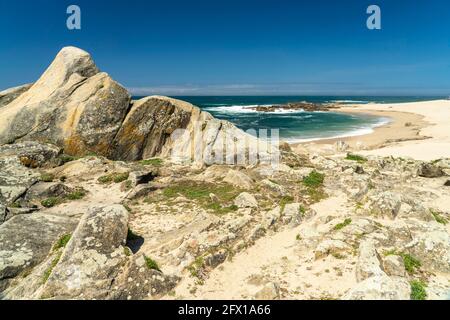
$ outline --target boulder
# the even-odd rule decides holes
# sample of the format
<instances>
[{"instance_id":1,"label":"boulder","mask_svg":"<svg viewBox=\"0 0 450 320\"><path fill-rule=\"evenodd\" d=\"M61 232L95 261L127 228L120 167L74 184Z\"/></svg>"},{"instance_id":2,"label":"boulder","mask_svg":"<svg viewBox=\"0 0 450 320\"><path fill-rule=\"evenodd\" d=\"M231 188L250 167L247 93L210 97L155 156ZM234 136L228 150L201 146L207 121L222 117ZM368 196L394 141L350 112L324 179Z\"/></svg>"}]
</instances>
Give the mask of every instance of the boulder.
<instances>
[{"instance_id":1,"label":"boulder","mask_svg":"<svg viewBox=\"0 0 450 320\"><path fill-rule=\"evenodd\" d=\"M32 85L33 84L28 84L24 85L8 89L0 92L0 108L1 108L7 105L17 98L23 93L27 91Z\"/></svg>"},{"instance_id":2,"label":"boulder","mask_svg":"<svg viewBox=\"0 0 450 320\"><path fill-rule=\"evenodd\" d=\"M121 205L112 205L103 207L93 207L83 216L66 247L59 261L56 265L43 288L42 297L53 297L65 299L104 299L108 297L112 285L124 266L127 259L123 245L125 245L128 229L128 211Z\"/></svg>"},{"instance_id":3,"label":"boulder","mask_svg":"<svg viewBox=\"0 0 450 320\"><path fill-rule=\"evenodd\" d=\"M111 290L111 298L121 300L140 300L145 299L158 298L170 292L177 284L180 278L176 276L168 275L163 274L161 271L149 268L146 263L145 258L142 254L129 260L123 271L115 281L115 285Z\"/></svg>"},{"instance_id":4,"label":"boulder","mask_svg":"<svg viewBox=\"0 0 450 320\"><path fill-rule=\"evenodd\" d=\"M62 183L54 182L42 182L38 183L29 188L29 189L24 196L25 201L30 201L48 198L53 197L63 197L74 191L74 189L67 186Z\"/></svg>"},{"instance_id":5,"label":"boulder","mask_svg":"<svg viewBox=\"0 0 450 320\"><path fill-rule=\"evenodd\" d=\"M450 187L450 180L447 180L444 184L444 186Z\"/></svg>"},{"instance_id":6,"label":"boulder","mask_svg":"<svg viewBox=\"0 0 450 320\"><path fill-rule=\"evenodd\" d=\"M158 175L157 171L153 170L149 171L134 171L129 174L129 176L128 180L132 181L131 182L131 185L134 187L140 184L145 184L150 182L154 180Z\"/></svg>"},{"instance_id":7,"label":"boulder","mask_svg":"<svg viewBox=\"0 0 450 320\"><path fill-rule=\"evenodd\" d=\"M280 299L280 288L278 284L273 282L269 282L271 283L266 284L262 289L255 294L255 300L276 300Z\"/></svg>"},{"instance_id":8,"label":"boulder","mask_svg":"<svg viewBox=\"0 0 450 320\"><path fill-rule=\"evenodd\" d=\"M402 257L397 255L389 255L383 258L383 269L388 276L393 276L404 277L407 275Z\"/></svg>"},{"instance_id":9,"label":"boulder","mask_svg":"<svg viewBox=\"0 0 450 320\"><path fill-rule=\"evenodd\" d=\"M50 167L59 165L60 161L59 157L61 153L61 149L53 145L40 143L32 141L26 141L24 142L7 145L0 146L0 157L17 157L23 166L30 168L46 167Z\"/></svg>"},{"instance_id":10,"label":"boulder","mask_svg":"<svg viewBox=\"0 0 450 320\"><path fill-rule=\"evenodd\" d=\"M374 193L369 196L370 202L370 208L372 213L377 216L387 217L393 219L395 219L399 212L402 204L402 199L400 195L396 193L388 191L378 193Z\"/></svg>"},{"instance_id":11,"label":"boulder","mask_svg":"<svg viewBox=\"0 0 450 320\"><path fill-rule=\"evenodd\" d=\"M244 189L251 189L253 186L254 182L249 176L242 172L236 170L230 169L224 179L224 182L226 182L237 187Z\"/></svg>"},{"instance_id":12,"label":"boulder","mask_svg":"<svg viewBox=\"0 0 450 320\"><path fill-rule=\"evenodd\" d=\"M283 221L286 223L291 223L294 225L299 225L302 219L302 207L300 203L289 203L291 204L286 204L283 211Z\"/></svg>"},{"instance_id":13,"label":"boulder","mask_svg":"<svg viewBox=\"0 0 450 320\"><path fill-rule=\"evenodd\" d=\"M356 276L358 283L371 277L385 275L384 271L381 269L380 258L378 254L372 241L364 241L360 243L358 260L356 268Z\"/></svg>"},{"instance_id":14,"label":"boulder","mask_svg":"<svg viewBox=\"0 0 450 320\"><path fill-rule=\"evenodd\" d=\"M245 192L244 192L237 196L234 202L234 204L240 208L256 208L258 207L258 203L254 196L252 194Z\"/></svg>"},{"instance_id":15,"label":"boulder","mask_svg":"<svg viewBox=\"0 0 450 320\"><path fill-rule=\"evenodd\" d=\"M419 167L418 172L417 174L422 177L431 178L435 178L445 176L445 173L440 167L433 164L428 163L424 163Z\"/></svg>"},{"instance_id":16,"label":"boulder","mask_svg":"<svg viewBox=\"0 0 450 320\"><path fill-rule=\"evenodd\" d=\"M17 141L32 140L50 142L64 148L66 153L72 155L83 155L90 151L107 156L112 142L129 108L130 96L126 90L113 80L105 73L100 73L89 54L80 49L72 47L66 47L60 51L53 62L37 82L27 91L8 105L0 109L0 145Z\"/></svg>"},{"instance_id":17,"label":"boulder","mask_svg":"<svg viewBox=\"0 0 450 320\"><path fill-rule=\"evenodd\" d=\"M380 275L371 277L359 283L353 288L348 291L342 298L344 300L409 300L411 291L410 284L404 278L389 277L386 275Z\"/></svg>"},{"instance_id":18,"label":"boulder","mask_svg":"<svg viewBox=\"0 0 450 320\"><path fill-rule=\"evenodd\" d=\"M314 252L315 258L316 260L319 259L327 257L330 254L335 256L339 255L339 256L348 251L352 248L344 242L340 240L337 240L327 239L323 241L316 247L316 248Z\"/></svg>"},{"instance_id":19,"label":"boulder","mask_svg":"<svg viewBox=\"0 0 450 320\"><path fill-rule=\"evenodd\" d=\"M71 233L77 225L77 220L66 216L40 213L36 213L31 215L17 215L0 226L0 292L5 285L8 279L12 279L26 270L30 269L43 261L48 254L56 240L63 235Z\"/></svg>"}]
</instances>

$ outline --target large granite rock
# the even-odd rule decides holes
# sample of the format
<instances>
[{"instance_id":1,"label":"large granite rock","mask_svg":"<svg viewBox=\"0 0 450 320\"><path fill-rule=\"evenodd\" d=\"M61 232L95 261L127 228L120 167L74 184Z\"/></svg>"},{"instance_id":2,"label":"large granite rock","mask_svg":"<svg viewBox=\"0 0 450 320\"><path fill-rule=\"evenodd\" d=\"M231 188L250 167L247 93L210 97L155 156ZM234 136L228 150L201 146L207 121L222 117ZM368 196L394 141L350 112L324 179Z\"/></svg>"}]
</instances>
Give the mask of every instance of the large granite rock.
<instances>
[{"instance_id":1,"label":"large granite rock","mask_svg":"<svg viewBox=\"0 0 450 320\"><path fill-rule=\"evenodd\" d=\"M76 226L77 220L66 216L40 213L36 213L31 215L17 215L0 226L0 292L5 288L9 280L32 268L42 262L46 257L57 239L65 234L71 233Z\"/></svg>"},{"instance_id":2,"label":"large granite rock","mask_svg":"<svg viewBox=\"0 0 450 320\"><path fill-rule=\"evenodd\" d=\"M119 275L127 260L124 248L128 229L128 211L121 205L111 205L109 206L91 208L82 218L59 261L49 277L42 291L42 297L47 298L55 297L63 299L104 299L108 297L115 278Z\"/></svg>"},{"instance_id":3,"label":"large granite rock","mask_svg":"<svg viewBox=\"0 0 450 320\"><path fill-rule=\"evenodd\" d=\"M88 152L97 152L101 154L106 154L128 110L130 98L128 92L105 73L100 74L89 54L77 48L69 47L62 49L50 66L41 77L31 88L9 104L0 110L0 144L26 140L38 140L52 143L64 148L67 153L74 155L82 155Z\"/></svg>"},{"instance_id":4,"label":"large granite rock","mask_svg":"<svg viewBox=\"0 0 450 320\"><path fill-rule=\"evenodd\" d=\"M0 92L0 108L1 108L7 105L17 98L22 94L28 90L32 85L33 84L28 84L24 85L8 89Z\"/></svg>"},{"instance_id":5,"label":"large granite rock","mask_svg":"<svg viewBox=\"0 0 450 320\"><path fill-rule=\"evenodd\" d=\"M156 156L171 157L176 160L200 163L255 164L262 161L271 162L278 161L277 149L237 128L229 122L215 119L209 114L186 102L159 96L148 97L131 103L128 91L104 73L99 72L89 54L78 48L65 47L58 55L38 81L22 94L0 109L0 145L22 141L31 140L52 143L64 149L65 153L71 155L82 156L92 152L117 160L133 161Z\"/></svg>"}]
</instances>

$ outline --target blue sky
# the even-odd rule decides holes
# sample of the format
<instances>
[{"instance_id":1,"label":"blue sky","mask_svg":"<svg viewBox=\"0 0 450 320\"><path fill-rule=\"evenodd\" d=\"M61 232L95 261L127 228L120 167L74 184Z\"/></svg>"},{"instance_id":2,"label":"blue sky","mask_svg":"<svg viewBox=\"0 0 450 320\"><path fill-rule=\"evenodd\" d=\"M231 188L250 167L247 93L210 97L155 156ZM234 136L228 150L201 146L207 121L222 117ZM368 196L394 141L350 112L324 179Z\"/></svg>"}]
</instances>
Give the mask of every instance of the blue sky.
<instances>
[{"instance_id":1,"label":"blue sky","mask_svg":"<svg viewBox=\"0 0 450 320\"><path fill-rule=\"evenodd\" d=\"M0 6L0 89L35 81L62 47L72 45L85 49L92 54L98 66L136 94L201 95L265 94L322 95L450 95L450 2L446 0L392 0L386 1L376 0L247 1L243 0L191 1L154 1L138 0L116 1L58 0L10 1L2 0ZM80 5L82 12L82 31L69 31L66 27L66 7L71 4ZM373 3L379 5L382 13L382 30L371 31L366 28L366 8Z\"/></svg>"}]
</instances>

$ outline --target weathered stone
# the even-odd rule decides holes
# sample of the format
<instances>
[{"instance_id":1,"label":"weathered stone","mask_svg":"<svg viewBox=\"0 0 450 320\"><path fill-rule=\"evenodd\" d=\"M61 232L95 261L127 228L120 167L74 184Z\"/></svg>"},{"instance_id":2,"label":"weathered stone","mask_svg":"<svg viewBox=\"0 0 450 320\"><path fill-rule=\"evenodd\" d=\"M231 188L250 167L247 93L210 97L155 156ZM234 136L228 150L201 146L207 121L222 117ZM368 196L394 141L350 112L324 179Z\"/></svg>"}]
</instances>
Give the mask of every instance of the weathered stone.
<instances>
[{"instance_id":1,"label":"weathered stone","mask_svg":"<svg viewBox=\"0 0 450 320\"><path fill-rule=\"evenodd\" d=\"M254 196L252 194L245 192L244 192L237 196L234 202L234 204L240 208L256 208L258 207L258 203Z\"/></svg>"},{"instance_id":2,"label":"weathered stone","mask_svg":"<svg viewBox=\"0 0 450 320\"><path fill-rule=\"evenodd\" d=\"M129 178L128 178L131 182L131 186L136 186L140 184L145 184L150 182L154 180L154 178L158 176L158 174L156 170L153 170L149 171L134 171L129 174Z\"/></svg>"},{"instance_id":3,"label":"weathered stone","mask_svg":"<svg viewBox=\"0 0 450 320\"><path fill-rule=\"evenodd\" d=\"M151 184L142 184L138 185L127 194L126 199L131 200L139 199L139 198L147 196L150 192L157 190L157 189L158 188Z\"/></svg>"},{"instance_id":4,"label":"weathered stone","mask_svg":"<svg viewBox=\"0 0 450 320\"><path fill-rule=\"evenodd\" d=\"M283 219L284 223L292 223L293 225L297 225L301 223L303 211L302 213L302 205L299 203L292 203L290 204L286 204L284 209L283 212Z\"/></svg>"},{"instance_id":5,"label":"weathered stone","mask_svg":"<svg viewBox=\"0 0 450 320\"><path fill-rule=\"evenodd\" d=\"M409 283L405 279L399 278L391 278L386 275L380 275L371 277L359 283L342 297L343 300L409 300L411 291Z\"/></svg>"},{"instance_id":6,"label":"weathered stone","mask_svg":"<svg viewBox=\"0 0 450 320\"><path fill-rule=\"evenodd\" d=\"M254 181L248 176L244 173L240 171L230 169L224 179L224 182L226 182L237 187L245 189L251 189L254 183Z\"/></svg>"},{"instance_id":7,"label":"weathered stone","mask_svg":"<svg viewBox=\"0 0 450 320\"><path fill-rule=\"evenodd\" d=\"M1 108L7 105L17 98L23 93L27 91L32 85L33 84L28 84L24 85L8 89L0 92L0 108Z\"/></svg>"},{"instance_id":8,"label":"weathered stone","mask_svg":"<svg viewBox=\"0 0 450 320\"><path fill-rule=\"evenodd\" d=\"M389 255L383 258L383 269L385 273L389 276L393 276L404 277L406 276L406 272L403 260L400 256L396 255Z\"/></svg>"},{"instance_id":9,"label":"weathered stone","mask_svg":"<svg viewBox=\"0 0 450 320\"><path fill-rule=\"evenodd\" d=\"M355 171L355 173L360 174L365 174L364 168L361 166L356 166Z\"/></svg>"},{"instance_id":10,"label":"weathered stone","mask_svg":"<svg viewBox=\"0 0 450 320\"><path fill-rule=\"evenodd\" d=\"M316 247L316 248L314 252L315 258L316 259L324 258L330 254L332 255L339 256L348 251L352 248L344 242L340 240L336 240L328 239L323 241Z\"/></svg>"},{"instance_id":11,"label":"weathered stone","mask_svg":"<svg viewBox=\"0 0 450 320\"><path fill-rule=\"evenodd\" d=\"M400 210L401 206L401 196L395 193L388 191L374 194L370 196L371 207L371 211L374 215L379 216L387 217L393 219L397 216Z\"/></svg>"},{"instance_id":12,"label":"weathered stone","mask_svg":"<svg viewBox=\"0 0 450 320\"><path fill-rule=\"evenodd\" d=\"M166 275L160 271L148 268L143 255L139 255L131 259L124 268L124 271L116 278L114 286L111 290L110 297L112 299L129 300L156 299L170 292L177 284L180 279L178 276Z\"/></svg>"},{"instance_id":13,"label":"weathered stone","mask_svg":"<svg viewBox=\"0 0 450 320\"><path fill-rule=\"evenodd\" d=\"M270 179L265 179L261 181L261 185L274 192L282 196L288 195L286 189L282 186L269 180Z\"/></svg>"},{"instance_id":14,"label":"weathered stone","mask_svg":"<svg viewBox=\"0 0 450 320\"><path fill-rule=\"evenodd\" d=\"M418 175L422 177L430 178L434 178L441 177L445 175L445 172L439 167L433 164L427 163L425 163L421 165L418 170Z\"/></svg>"},{"instance_id":15,"label":"weathered stone","mask_svg":"<svg viewBox=\"0 0 450 320\"><path fill-rule=\"evenodd\" d=\"M359 255L357 264L356 269L356 277L359 282L374 276L381 276L385 274L381 268L380 259L374 245L373 241L364 241L360 243L359 251Z\"/></svg>"},{"instance_id":16,"label":"weathered stone","mask_svg":"<svg viewBox=\"0 0 450 320\"><path fill-rule=\"evenodd\" d=\"M74 189L67 186L62 183L54 182L40 182L30 187L24 197L25 200L28 201L36 200L53 197L63 197L74 191Z\"/></svg>"},{"instance_id":17,"label":"weathered stone","mask_svg":"<svg viewBox=\"0 0 450 320\"><path fill-rule=\"evenodd\" d=\"M276 300L280 299L280 288L278 284L273 282L266 284L262 289L255 294L255 300Z\"/></svg>"},{"instance_id":18,"label":"weathered stone","mask_svg":"<svg viewBox=\"0 0 450 320\"><path fill-rule=\"evenodd\" d=\"M44 260L55 242L59 237L65 234L71 233L76 226L77 220L69 217L58 215L37 213L30 215L17 215L0 226L0 291L2 286L7 280L15 277L25 270L32 268Z\"/></svg>"},{"instance_id":19,"label":"weathered stone","mask_svg":"<svg viewBox=\"0 0 450 320\"><path fill-rule=\"evenodd\" d=\"M447 180L444 184L444 186L449 186L450 188L450 180Z\"/></svg>"},{"instance_id":20,"label":"weathered stone","mask_svg":"<svg viewBox=\"0 0 450 320\"><path fill-rule=\"evenodd\" d=\"M128 228L128 212L122 205L112 205L111 206L91 208L82 218L58 263L53 270L43 289L42 296L69 299L73 298L88 299L103 299L108 297L112 284L124 266L127 258L124 251Z\"/></svg>"},{"instance_id":21,"label":"weathered stone","mask_svg":"<svg viewBox=\"0 0 450 320\"><path fill-rule=\"evenodd\" d=\"M64 148L66 153L72 155L83 155L89 152L94 152L104 155L108 154L111 144L128 110L130 97L127 91L104 73L100 73L88 53L76 48L69 47L62 49L50 66L37 82L27 91L8 105L0 109L0 145L14 141L33 140L47 141Z\"/></svg>"}]
</instances>

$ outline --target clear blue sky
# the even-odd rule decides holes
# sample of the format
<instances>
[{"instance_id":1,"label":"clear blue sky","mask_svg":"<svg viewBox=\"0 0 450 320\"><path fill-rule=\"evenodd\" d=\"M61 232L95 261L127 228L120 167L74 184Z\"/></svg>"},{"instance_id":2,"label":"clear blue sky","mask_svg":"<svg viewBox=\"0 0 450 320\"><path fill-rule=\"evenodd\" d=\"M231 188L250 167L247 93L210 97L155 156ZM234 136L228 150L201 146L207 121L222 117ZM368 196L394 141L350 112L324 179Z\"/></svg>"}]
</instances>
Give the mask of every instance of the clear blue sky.
<instances>
[{"instance_id":1,"label":"clear blue sky","mask_svg":"<svg viewBox=\"0 0 450 320\"><path fill-rule=\"evenodd\" d=\"M0 8L0 88L5 88L36 80L63 46L72 45L85 49L92 54L99 67L136 94L148 94L157 93L174 95L225 94L287 94L310 95L324 94L383 95L450 95L450 1L446 0L376 0L247 1L243 0L169 1L129 0L125 1L87 0L1 0ZM82 12L82 31L69 31L66 27L66 7L71 4L80 5ZM366 28L366 8L371 4L380 5L382 12L382 31L371 31Z\"/></svg>"}]
</instances>

